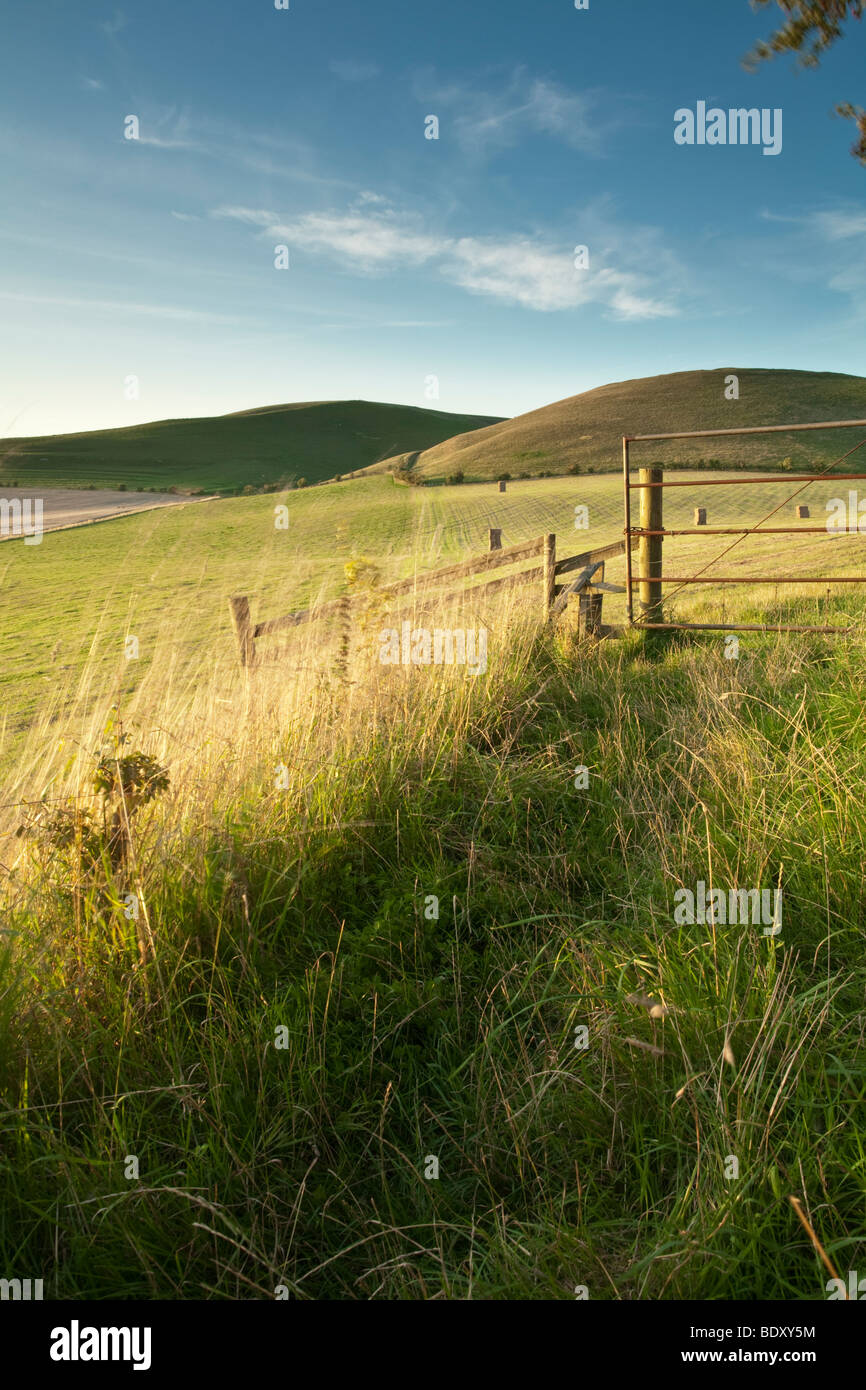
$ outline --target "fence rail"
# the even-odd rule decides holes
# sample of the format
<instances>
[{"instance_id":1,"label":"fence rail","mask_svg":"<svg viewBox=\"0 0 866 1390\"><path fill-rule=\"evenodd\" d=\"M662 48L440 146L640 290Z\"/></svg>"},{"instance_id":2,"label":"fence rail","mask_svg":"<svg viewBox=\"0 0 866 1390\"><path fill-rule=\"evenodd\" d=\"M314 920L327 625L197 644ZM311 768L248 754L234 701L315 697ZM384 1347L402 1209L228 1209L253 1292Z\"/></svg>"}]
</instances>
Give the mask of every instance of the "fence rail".
<instances>
[{"instance_id":1,"label":"fence rail","mask_svg":"<svg viewBox=\"0 0 866 1390\"><path fill-rule=\"evenodd\" d=\"M489 528L489 551L465 561L384 584L376 591L391 601L405 596L415 603L422 594L425 605L461 598L469 600L521 584L541 584L543 620L559 617L573 595L579 599L579 621L588 633L605 634L601 621L602 600L604 592L624 592L604 583L604 561L624 554L627 548L625 540L556 561L556 535L551 533L506 547L501 547L501 529ZM263 637L333 616L348 619L354 596L346 595L276 618L252 622L248 595L235 595L229 601L241 666L252 670L259 662L256 642ZM471 578L537 558L542 562L507 575L483 579L479 583L444 593L432 592L455 580ZM577 580L567 584L557 583L559 577L579 571ZM631 540L632 547L638 544L637 536Z\"/></svg>"}]
</instances>

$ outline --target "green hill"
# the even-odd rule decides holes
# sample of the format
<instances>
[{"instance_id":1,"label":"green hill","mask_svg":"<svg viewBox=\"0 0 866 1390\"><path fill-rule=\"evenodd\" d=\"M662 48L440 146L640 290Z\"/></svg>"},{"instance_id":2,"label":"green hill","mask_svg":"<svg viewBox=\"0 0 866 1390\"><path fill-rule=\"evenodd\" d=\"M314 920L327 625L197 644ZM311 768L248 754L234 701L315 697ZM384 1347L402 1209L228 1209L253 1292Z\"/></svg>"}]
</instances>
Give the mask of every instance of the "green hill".
<instances>
[{"instance_id":1,"label":"green hill","mask_svg":"<svg viewBox=\"0 0 866 1390\"><path fill-rule=\"evenodd\" d=\"M513 475L620 469L622 435L857 418L866 419L866 378L846 374L734 368L684 372L611 384L446 441L424 451L410 466L423 476L442 477L462 471L468 479L492 478L504 472ZM767 467L790 457L793 466L825 465L859 441L854 431L829 432L646 444L634 449L634 463L658 461L692 463L717 459L726 466ZM725 399L725 378L733 373L739 378L739 400ZM847 471L866 471L866 461L861 454L859 465Z\"/></svg>"},{"instance_id":2,"label":"green hill","mask_svg":"<svg viewBox=\"0 0 866 1390\"><path fill-rule=\"evenodd\" d=\"M0 440L0 484L114 488L119 487L219 491L289 482L301 476L311 483L351 473L393 454L425 450L447 438L494 423L498 417L462 415L422 408L362 401L331 401L271 406L215 417L159 421L127 428L61 435Z\"/></svg>"}]
</instances>

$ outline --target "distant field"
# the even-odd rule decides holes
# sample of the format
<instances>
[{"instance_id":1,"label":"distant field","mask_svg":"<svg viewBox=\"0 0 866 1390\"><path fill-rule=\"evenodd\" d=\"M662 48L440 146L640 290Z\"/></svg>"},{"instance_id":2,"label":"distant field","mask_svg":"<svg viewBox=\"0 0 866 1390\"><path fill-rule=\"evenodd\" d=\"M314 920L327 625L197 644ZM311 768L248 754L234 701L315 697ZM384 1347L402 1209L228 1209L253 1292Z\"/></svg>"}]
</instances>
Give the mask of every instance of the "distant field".
<instances>
[{"instance_id":1,"label":"distant field","mask_svg":"<svg viewBox=\"0 0 866 1390\"><path fill-rule=\"evenodd\" d=\"M33 517L32 505L37 499L42 501L42 529L46 532L69 526L75 526L119 516L128 513L172 505L189 504L189 498L174 495L102 490L56 489L10 488L3 488L2 496L8 503L30 501ZM0 540L11 538L0 534Z\"/></svg>"},{"instance_id":2,"label":"distant field","mask_svg":"<svg viewBox=\"0 0 866 1390\"><path fill-rule=\"evenodd\" d=\"M429 409L361 401L341 401L277 405L218 417L159 421L129 428L57 436L0 440L0 487L33 486L117 488L123 482L127 487L219 491L288 483L302 477L312 483L355 471L398 452L423 450L455 434L492 423L496 417L455 414Z\"/></svg>"},{"instance_id":3,"label":"distant field","mask_svg":"<svg viewBox=\"0 0 866 1390\"><path fill-rule=\"evenodd\" d=\"M504 471L512 474L566 473L570 467L608 471L619 468L623 434L646 434L866 418L866 378L846 374L722 367L713 371L689 371L610 384L428 448L412 465L424 477L443 477L461 471L469 478L491 478ZM686 440L640 445L635 462L686 462L693 466L716 458L729 467L774 467L789 457L793 467L824 467L864 437L862 432L840 431ZM734 374L739 382L739 399L725 399L726 379ZM861 451L859 467L848 471L866 471Z\"/></svg>"},{"instance_id":4,"label":"distant field","mask_svg":"<svg viewBox=\"0 0 866 1390\"><path fill-rule=\"evenodd\" d=\"M487 549L487 526L501 527L505 546L553 530L560 557L610 542L622 535L621 484L613 476L512 483L504 495L491 486L412 489L375 476L311 491L216 501L184 508L166 508L46 537L39 547L8 541L0 552L0 751L8 759L36 719L46 719L65 735L69 711L101 708L112 693L127 700L146 676L164 681L193 678L204 666L236 660L226 600L235 592L249 594L254 621L300 608L319 593L329 597L344 589L344 564L355 555L376 561L385 577L397 577ZM804 535L802 539L770 537L737 545L719 573L842 572L862 562L863 539ZM694 487L668 492L667 526L688 525L696 501L708 506L709 524L755 523L798 485L788 477L762 487L703 489L696 475ZM710 536L666 543L666 567L700 567L736 538ZM724 612L725 593L711 588L677 598L678 611ZM825 501L839 489L822 482L809 491L814 525L823 525ZM274 507L286 501L289 508L290 530L275 530ZM151 654L172 652L171 670L151 671ZM123 642L129 634L139 638L140 658L126 661ZM576 505L589 507L589 530L575 530ZM612 596L606 602L610 622L622 618L622 599ZM607 579L621 581L623 562L608 563ZM775 524L788 524L794 505L789 506ZM86 667L86 689L78 683Z\"/></svg>"}]
</instances>

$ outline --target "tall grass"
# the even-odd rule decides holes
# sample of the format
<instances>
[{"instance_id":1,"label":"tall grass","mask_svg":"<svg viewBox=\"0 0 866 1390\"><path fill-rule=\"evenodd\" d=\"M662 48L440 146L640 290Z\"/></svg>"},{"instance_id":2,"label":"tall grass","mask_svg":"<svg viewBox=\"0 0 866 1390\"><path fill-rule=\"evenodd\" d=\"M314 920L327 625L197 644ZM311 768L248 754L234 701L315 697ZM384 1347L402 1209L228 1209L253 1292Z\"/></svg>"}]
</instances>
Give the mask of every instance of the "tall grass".
<instances>
[{"instance_id":1,"label":"tall grass","mask_svg":"<svg viewBox=\"0 0 866 1390\"><path fill-rule=\"evenodd\" d=\"M862 638L750 637L730 662L720 636L579 644L567 622L543 633L518 602L489 609L490 669L475 679L457 667L385 668L375 660L375 620L345 669L308 641L245 680L226 656L195 679L156 661L121 716L134 741L170 768L171 793L135 817L134 883L152 949L143 965L119 890L36 855L7 820L0 1002L0 1259L7 1277L44 1277L49 1295L64 1298L272 1298L278 1286L297 1298L484 1299L591 1298L821 1299L827 1276L787 1198L794 1194L841 1275L865 1261L864 1202L864 766ZM15 779L16 794L88 797L88 767L111 701L88 700L73 760L54 727L37 731ZM676 925L673 893L697 884L784 889L784 928L777 939L750 925ZM591 773L586 791L574 786L579 765Z\"/></svg>"}]
</instances>

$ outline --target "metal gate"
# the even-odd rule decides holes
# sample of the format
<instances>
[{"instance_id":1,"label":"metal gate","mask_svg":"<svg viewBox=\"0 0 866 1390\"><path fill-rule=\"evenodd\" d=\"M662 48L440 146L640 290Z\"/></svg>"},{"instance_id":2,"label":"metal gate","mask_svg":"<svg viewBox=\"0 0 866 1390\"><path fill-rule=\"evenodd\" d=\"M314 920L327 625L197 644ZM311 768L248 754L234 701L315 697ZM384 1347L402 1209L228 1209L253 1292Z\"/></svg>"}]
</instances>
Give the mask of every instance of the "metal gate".
<instances>
[{"instance_id":1,"label":"metal gate","mask_svg":"<svg viewBox=\"0 0 866 1390\"><path fill-rule=\"evenodd\" d=\"M663 524L663 489L696 486L694 481L665 481L661 465L641 469L639 482L631 478L630 446L645 442L866 427L866 419L803 424L622 436L627 606L628 626L648 629L734 631L846 632L847 628L783 624L748 624L664 622L662 584L677 584L674 595L690 584L797 584L801 583L866 584L866 575L834 577L785 575L763 576L704 576L709 568L750 535L828 533L828 527L768 527L763 525L813 483L822 480L866 480L866 473L830 473L835 466L866 445L866 437L832 462L821 473L795 475L800 486L754 526L741 528L696 526L667 531ZM740 537L694 575L664 574L662 567L662 548L665 537L714 534ZM778 483L782 474L759 477L701 480L700 487L737 486ZM631 493L640 490L640 526L631 525ZM639 575L633 574L632 547L637 538ZM635 617L634 584L639 586L640 613Z\"/></svg>"}]
</instances>

